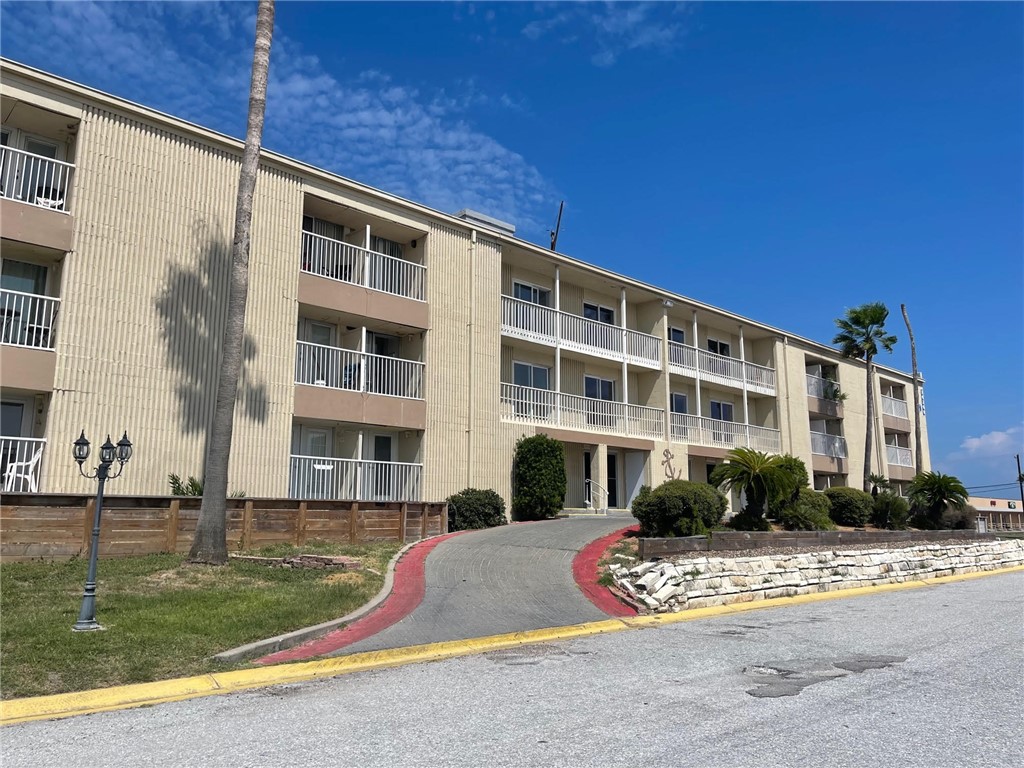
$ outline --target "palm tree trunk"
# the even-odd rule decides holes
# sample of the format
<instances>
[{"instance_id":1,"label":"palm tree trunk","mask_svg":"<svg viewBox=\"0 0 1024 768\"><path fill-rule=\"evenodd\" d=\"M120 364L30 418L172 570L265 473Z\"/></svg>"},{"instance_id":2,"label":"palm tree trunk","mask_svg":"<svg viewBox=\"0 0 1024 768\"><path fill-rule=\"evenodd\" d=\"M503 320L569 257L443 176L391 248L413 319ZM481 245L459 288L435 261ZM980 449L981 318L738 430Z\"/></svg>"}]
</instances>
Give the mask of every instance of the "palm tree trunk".
<instances>
[{"instance_id":1,"label":"palm tree trunk","mask_svg":"<svg viewBox=\"0 0 1024 768\"><path fill-rule=\"evenodd\" d=\"M873 447L873 438L875 415L875 409L873 385L873 359L869 354L866 358L867 366L867 388L866 413L867 421L866 425L865 448L863 483L863 490L870 493L871 487L870 475L871 471L871 458Z\"/></svg>"},{"instance_id":2,"label":"palm tree trunk","mask_svg":"<svg viewBox=\"0 0 1024 768\"><path fill-rule=\"evenodd\" d=\"M274 18L274 0L260 0L258 6L247 123L247 130L238 184L232 253L231 280L214 415L207 443L204 472L204 490L189 561L224 565L227 561L226 524L226 506L228 471L236 396L242 361L242 349L249 278L248 269L253 201L265 113L269 60Z\"/></svg>"},{"instance_id":3,"label":"palm tree trunk","mask_svg":"<svg viewBox=\"0 0 1024 768\"><path fill-rule=\"evenodd\" d=\"M901 304L901 309L908 332L911 347L914 400L915 448L915 474L920 475L923 471L921 447L922 443L921 432L921 411L918 367L917 363L915 339L905 304Z\"/></svg>"}]
</instances>

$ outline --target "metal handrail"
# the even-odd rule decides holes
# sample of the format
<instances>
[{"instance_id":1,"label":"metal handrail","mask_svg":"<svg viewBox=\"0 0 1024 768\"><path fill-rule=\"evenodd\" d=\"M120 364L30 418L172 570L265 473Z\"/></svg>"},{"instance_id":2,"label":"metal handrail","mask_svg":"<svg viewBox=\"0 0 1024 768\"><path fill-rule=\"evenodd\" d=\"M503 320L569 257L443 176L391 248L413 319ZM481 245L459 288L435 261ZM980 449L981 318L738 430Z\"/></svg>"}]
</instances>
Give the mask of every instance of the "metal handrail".
<instances>
[{"instance_id":1,"label":"metal handrail","mask_svg":"<svg viewBox=\"0 0 1024 768\"><path fill-rule=\"evenodd\" d=\"M588 479L584 481L585 490L589 491L585 497L585 507L588 509L594 509L593 500L593 490L596 486L604 495L604 505L601 509L606 516L609 514L608 503L609 493L605 488L595 481Z\"/></svg>"}]
</instances>

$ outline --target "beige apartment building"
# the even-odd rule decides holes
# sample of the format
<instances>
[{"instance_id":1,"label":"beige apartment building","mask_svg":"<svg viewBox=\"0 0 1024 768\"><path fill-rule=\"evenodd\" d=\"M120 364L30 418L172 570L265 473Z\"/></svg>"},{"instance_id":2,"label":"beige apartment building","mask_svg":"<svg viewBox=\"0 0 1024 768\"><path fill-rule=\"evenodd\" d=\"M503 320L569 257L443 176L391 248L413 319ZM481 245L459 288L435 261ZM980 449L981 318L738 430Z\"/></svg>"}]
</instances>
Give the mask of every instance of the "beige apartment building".
<instances>
[{"instance_id":1,"label":"beige apartment building","mask_svg":"<svg viewBox=\"0 0 1024 768\"><path fill-rule=\"evenodd\" d=\"M236 414L230 488L252 496L381 500L439 500L467 486L494 488L508 500L514 443L521 436L544 433L565 444L569 507L627 505L640 487L674 477L701 480L736 445L799 456L808 464L816 488L861 482L866 415L864 364L843 360L833 348L516 239L513 227L473 212L445 214L273 153L263 153L254 207L245 361ZM94 485L80 477L69 448L82 429L95 444L126 429L135 445L134 457L111 493L166 494L168 473L200 476L212 412L226 297L240 141L11 61L3 61L0 82L3 148L0 161L2 458L3 490L86 494ZM929 467L926 424L920 447L913 437L913 386L910 375L881 366L875 386L878 408L872 468L901 483L912 478L916 450Z\"/></svg>"}]
</instances>

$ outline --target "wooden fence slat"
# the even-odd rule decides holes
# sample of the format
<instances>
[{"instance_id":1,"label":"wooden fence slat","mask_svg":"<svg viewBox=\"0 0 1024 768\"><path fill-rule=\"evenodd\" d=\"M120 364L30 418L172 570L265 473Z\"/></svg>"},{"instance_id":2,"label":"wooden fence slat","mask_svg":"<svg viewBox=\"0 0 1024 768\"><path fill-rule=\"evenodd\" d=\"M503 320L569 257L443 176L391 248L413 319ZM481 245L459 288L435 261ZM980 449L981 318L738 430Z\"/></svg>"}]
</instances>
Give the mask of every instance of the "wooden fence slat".
<instances>
[{"instance_id":1,"label":"wooden fence slat","mask_svg":"<svg viewBox=\"0 0 1024 768\"><path fill-rule=\"evenodd\" d=\"M406 543L407 520L408 516L408 505L402 502L401 506L399 522L399 542L403 544Z\"/></svg>"},{"instance_id":2,"label":"wooden fence slat","mask_svg":"<svg viewBox=\"0 0 1024 768\"><path fill-rule=\"evenodd\" d=\"M307 527L307 503L303 501L299 503L298 512L298 521L296 527L295 545L302 546L306 543Z\"/></svg>"},{"instance_id":3,"label":"wooden fence slat","mask_svg":"<svg viewBox=\"0 0 1024 768\"><path fill-rule=\"evenodd\" d=\"M168 552L174 553L177 548L178 520L180 505L180 501L174 498L170 503L167 521L166 540L166 548Z\"/></svg>"},{"instance_id":4,"label":"wooden fence slat","mask_svg":"<svg viewBox=\"0 0 1024 768\"><path fill-rule=\"evenodd\" d=\"M358 501L352 501L350 507L349 532L349 541L353 544L357 543L359 507Z\"/></svg>"},{"instance_id":5,"label":"wooden fence slat","mask_svg":"<svg viewBox=\"0 0 1024 768\"><path fill-rule=\"evenodd\" d=\"M247 500L245 504L244 511L241 544L241 549L249 549L251 546L252 532L253 506L253 502Z\"/></svg>"}]
</instances>

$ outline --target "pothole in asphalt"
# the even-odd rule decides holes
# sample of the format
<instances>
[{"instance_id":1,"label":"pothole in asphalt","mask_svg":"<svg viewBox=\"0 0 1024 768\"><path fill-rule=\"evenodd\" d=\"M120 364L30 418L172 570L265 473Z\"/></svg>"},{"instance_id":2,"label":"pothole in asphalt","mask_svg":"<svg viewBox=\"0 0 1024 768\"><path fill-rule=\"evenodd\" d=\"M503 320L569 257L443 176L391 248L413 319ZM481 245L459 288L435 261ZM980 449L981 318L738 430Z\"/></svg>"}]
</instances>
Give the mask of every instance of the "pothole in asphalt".
<instances>
[{"instance_id":1,"label":"pothole in asphalt","mask_svg":"<svg viewBox=\"0 0 1024 768\"><path fill-rule=\"evenodd\" d=\"M493 651L483 655L489 660L511 666L526 665L536 665L546 663L566 661L576 656L589 655L591 651L576 651L548 644L537 644Z\"/></svg>"},{"instance_id":2,"label":"pothole in asphalt","mask_svg":"<svg viewBox=\"0 0 1024 768\"><path fill-rule=\"evenodd\" d=\"M907 657L893 656L876 656L857 655L838 659L795 660L776 663L771 662L752 665L743 669L744 677L752 678L756 683L756 687L746 690L749 695L760 698L775 698L798 695L804 688L814 684L845 677L849 675L876 669L883 669L905 661Z\"/></svg>"}]
</instances>

